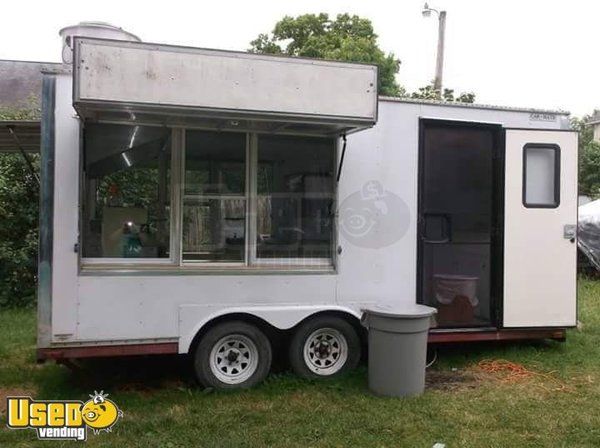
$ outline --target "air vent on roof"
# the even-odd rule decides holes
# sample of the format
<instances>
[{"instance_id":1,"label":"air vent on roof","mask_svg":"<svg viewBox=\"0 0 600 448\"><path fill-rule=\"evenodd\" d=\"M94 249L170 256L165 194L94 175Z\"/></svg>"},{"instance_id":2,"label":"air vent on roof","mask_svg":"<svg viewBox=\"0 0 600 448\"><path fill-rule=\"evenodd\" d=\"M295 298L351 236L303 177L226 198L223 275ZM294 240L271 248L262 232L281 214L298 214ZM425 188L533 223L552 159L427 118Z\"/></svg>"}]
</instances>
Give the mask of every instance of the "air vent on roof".
<instances>
[{"instance_id":1,"label":"air vent on roof","mask_svg":"<svg viewBox=\"0 0 600 448\"><path fill-rule=\"evenodd\" d=\"M72 63L72 45L74 36L87 37L128 41L141 42L141 39L135 35L120 28L104 22L81 22L76 25L69 26L62 28L59 32L62 42L62 59L64 63Z\"/></svg>"}]
</instances>

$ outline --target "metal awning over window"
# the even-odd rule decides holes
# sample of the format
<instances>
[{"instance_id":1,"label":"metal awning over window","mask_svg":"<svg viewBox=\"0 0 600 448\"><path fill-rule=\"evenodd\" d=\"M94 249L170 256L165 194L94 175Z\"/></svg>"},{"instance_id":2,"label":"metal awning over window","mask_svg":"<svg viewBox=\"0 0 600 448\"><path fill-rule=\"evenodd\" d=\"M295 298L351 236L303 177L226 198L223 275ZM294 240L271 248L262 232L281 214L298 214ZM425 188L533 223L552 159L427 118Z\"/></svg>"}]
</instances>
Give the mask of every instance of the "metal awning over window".
<instances>
[{"instance_id":1,"label":"metal awning over window","mask_svg":"<svg viewBox=\"0 0 600 448\"><path fill-rule=\"evenodd\" d=\"M40 148L40 122L36 120L18 121L20 120L0 120L0 152L39 152Z\"/></svg>"},{"instance_id":2,"label":"metal awning over window","mask_svg":"<svg viewBox=\"0 0 600 448\"><path fill-rule=\"evenodd\" d=\"M333 134L350 132L373 126L377 119L377 67L372 65L264 55L87 38L76 38L74 52L74 106L83 117L95 119L153 122L164 124L204 127L218 129L241 129L262 132Z\"/></svg>"}]
</instances>

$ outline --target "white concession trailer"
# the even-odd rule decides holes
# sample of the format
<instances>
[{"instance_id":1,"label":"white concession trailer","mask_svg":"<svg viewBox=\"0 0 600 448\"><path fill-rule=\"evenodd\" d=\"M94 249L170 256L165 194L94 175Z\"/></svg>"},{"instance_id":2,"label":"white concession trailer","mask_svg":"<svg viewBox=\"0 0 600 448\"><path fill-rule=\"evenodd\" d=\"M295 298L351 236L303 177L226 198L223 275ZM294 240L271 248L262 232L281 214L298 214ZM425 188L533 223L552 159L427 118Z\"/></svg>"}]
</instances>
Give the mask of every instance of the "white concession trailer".
<instances>
[{"instance_id":1,"label":"white concession trailer","mask_svg":"<svg viewBox=\"0 0 600 448\"><path fill-rule=\"evenodd\" d=\"M370 65L262 55L142 43L129 36L128 41L69 36L66 43L73 48L72 64L43 74L41 141L41 218L38 311L38 359L64 360L94 356L178 353L191 355L197 377L204 384L219 387L251 386L264 378L270 369L273 343L286 349L294 371L309 377L334 375L356 366L362 349L361 308L374 303L425 304L438 308L437 325L430 333L430 342L538 338L564 339L566 328L576 326L577 134L570 127L567 113L377 97L377 67Z\"/></svg>"}]
</instances>

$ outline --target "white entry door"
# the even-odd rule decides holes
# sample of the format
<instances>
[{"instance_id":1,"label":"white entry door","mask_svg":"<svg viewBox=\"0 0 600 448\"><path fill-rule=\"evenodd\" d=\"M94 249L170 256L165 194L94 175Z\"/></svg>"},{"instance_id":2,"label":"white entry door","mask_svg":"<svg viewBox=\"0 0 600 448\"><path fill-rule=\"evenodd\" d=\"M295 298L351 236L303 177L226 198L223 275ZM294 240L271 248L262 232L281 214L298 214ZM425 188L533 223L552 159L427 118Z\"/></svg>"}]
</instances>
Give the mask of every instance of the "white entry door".
<instances>
[{"instance_id":1,"label":"white entry door","mask_svg":"<svg viewBox=\"0 0 600 448\"><path fill-rule=\"evenodd\" d=\"M576 325L576 237L575 232L577 221L577 133L568 131L510 130L506 131L505 178L504 279L503 327L566 327Z\"/></svg>"}]
</instances>

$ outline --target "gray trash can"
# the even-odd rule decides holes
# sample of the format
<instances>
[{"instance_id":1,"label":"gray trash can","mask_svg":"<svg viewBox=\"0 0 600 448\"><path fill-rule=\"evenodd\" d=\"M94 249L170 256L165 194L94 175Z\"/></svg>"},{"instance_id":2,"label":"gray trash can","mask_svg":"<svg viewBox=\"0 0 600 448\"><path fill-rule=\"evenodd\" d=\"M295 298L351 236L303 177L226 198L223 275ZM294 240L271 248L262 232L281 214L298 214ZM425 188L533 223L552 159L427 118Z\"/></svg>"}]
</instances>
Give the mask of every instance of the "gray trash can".
<instances>
[{"instance_id":1,"label":"gray trash can","mask_svg":"<svg viewBox=\"0 0 600 448\"><path fill-rule=\"evenodd\" d=\"M428 331L431 324L432 317L437 309L422 305L415 304L404 306L378 305L363 309L362 323L368 330L369 355L368 360L368 381L370 390L378 395L400 397L422 394L425 387L425 373Z\"/></svg>"}]
</instances>

